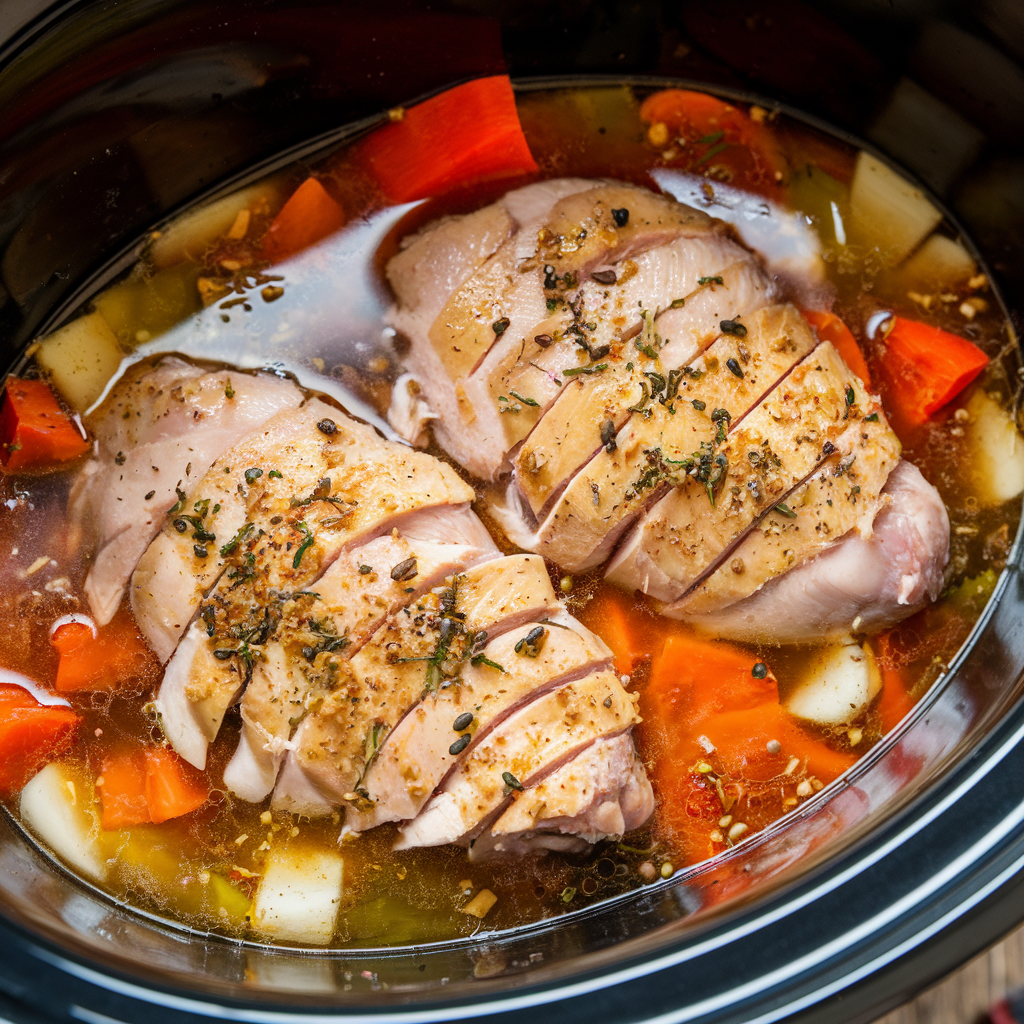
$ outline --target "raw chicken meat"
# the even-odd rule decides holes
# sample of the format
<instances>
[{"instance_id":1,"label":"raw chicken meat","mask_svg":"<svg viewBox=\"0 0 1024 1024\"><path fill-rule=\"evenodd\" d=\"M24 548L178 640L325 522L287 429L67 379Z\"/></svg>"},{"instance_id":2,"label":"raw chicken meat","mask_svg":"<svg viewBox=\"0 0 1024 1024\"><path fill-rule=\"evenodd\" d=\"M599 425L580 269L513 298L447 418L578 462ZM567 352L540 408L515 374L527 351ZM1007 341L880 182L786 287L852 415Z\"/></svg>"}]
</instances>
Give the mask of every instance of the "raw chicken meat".
<instances>
[{"instance_id":1,"label":"raw chicken meat","mask_svg":"<svg viewBox=\"0 0 1024 1024\"><path fill-rule=\"evenodd\" d=\"M422 434L432 416L436 439L472 473L503 486L490 511L513 543L576 573L603 565L610 580L654 597L665 614L705 622L709 629L755 635L748 610L764 611L776 635L810 636L821 622L830 630L877 629L904 617L929 599L947 561L948 532L932 514L942 503L927 482L917 479L917 514L889 514L907 489L886 483L900 462L900 447L877 399L791 305L779 303L762 263L720 223L668 197L622 183L561 179L526 187L473 214L427 226L387 265L396 300L390 319L408 342L406 367L416 380L415 430ZM886 577L870 576L880 589L869 614L870 595L844 600L782 630L770 595L805 562L818 577L840 565L835 545L870 544L875 530L917 566L895 600ZM448 251L453 244L467 247L460 257Z\"/></svg>"},{"instance_id":2,"label":"raw chicken meat","mask_svg":"<svg viewBox=\"0 0 1024 1024\"><path fill-rule=\"evenodd\" d=\"M190 453L165 498L160 520L150 517L121 556L121 579L131 574L132 605L138 624L167 667L154 704L169 744L187 761L201 769L231 707L238 704L242 732L224 774L225 787L243 800L260 801L273 792L273 805L312 815L345 808L350 832L427 816L421 834L410 824L403 843L436 842L436 802L451 790L467 800L476 786L490 810L455 836L460 842L508 810L508 801L482 766L487 751L519 735L518 722L549 730L552 738L513 759L532 801L544 779L565 779L576 795L576 812L564 798L556 820L536 810L524 831L510 817L501 841L543 851L537 830L578 845L621 834L650 815L642 768L638 777L630 729L637 719L631 697L611 670L611 650L560 607L543 560L535 555L503 556L471 508L474 491L440 460L391 441L287 381L261 374L209 373L172 358L137 370L116 389L94 425L106 449L116 444L132 474L119 481L125 522L140 522L154 495L143 492L136 464L167 443L167 468ZM76 496L82 514L105 469L99 458L85 471Z\"/></svg>"},{"instance_id":3,"label":"raw chicken meat","mask_svg":"<svg viewBox=\"0 0 1024 1024\"><path fill-rule=\"evenodd\" d=\"M95 553L85 586L93 616L100 625L109 621L120 603L130 575L183 490L188 491L205 474L217 456L279 412L299 405L304 396L291 380L266 373L242 373L228 370L208 371L172 356L132 365L86 423L96 441L95 454L78 477L70 499L70 516L87 534Z\"/></svg>"}]
</instances>

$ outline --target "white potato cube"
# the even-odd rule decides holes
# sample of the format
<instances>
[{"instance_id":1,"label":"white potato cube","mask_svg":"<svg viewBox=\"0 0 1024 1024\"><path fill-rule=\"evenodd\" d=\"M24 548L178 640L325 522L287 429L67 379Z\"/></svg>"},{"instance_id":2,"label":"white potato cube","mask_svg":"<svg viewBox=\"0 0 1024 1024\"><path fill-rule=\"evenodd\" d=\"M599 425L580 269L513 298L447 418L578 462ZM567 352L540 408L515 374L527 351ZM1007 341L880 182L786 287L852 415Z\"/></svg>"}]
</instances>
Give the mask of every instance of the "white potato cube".
<instances>
[{"instance_id":1,"label":"white potato cube","mask_svg":"<svg viewBox=\"0 0 1024 1024\"><path fill-rule=\"evenodd\" d=\"M1024 493L1024 440L1009 412L995 400L979 390L971 398L965 408L969 415L967 434L970 452L968 461L976 495L983 504L994 505L1013 499Z\"/></svg>"},{"instance_id":2,"label":"white potato cube","mask_svg":"<svg viewBox=\"0 0 1024 1024\"><path fill-rule=\"evenodd\" d=\"M257 889L252 908L252 924L265 938L308 945L326 945L332 938L341 900L343 879L343 859L340 853L309 845L292 843L285 848L275 848L268 854L262 878Z\"/></svg>"},{"instance_id":3,"label":"white potato cube","mask_svg":"<svg viewBox=\"0 0 1024 1024\"><path fill-rule=\"evenodd\" d=\"M148 255L157 268L166 268L188 259L199 260L211 244L228 233L234 225L239 213L244 210L252 212L268 212L278 200L279 190L277 183L273 181L257 184L189 211L171 222L151 244Z\"/></svg>"},{"instance_id":4,"label":"white potato cube","mask_svg":"<svg viewBox=\"0 0 1024 1024\"><path fill-rule=\"evenodd\" d=\"M864 712L881 688L881 676L870 648L853 643L824 646L814 654L798 680L790 686L783 703L786 709L794 716L822 726L850 724Z\"/></svg>"},{"instance_id":5,"label":"white potato cube","mask_svg":"<svg viewBox=\"0 0 1024 1024\"><path fill-rule=\"evenodd\" d=\"M863 151L858 156L851 186L848 237L851 242L878 249L887 261L894 263L906 257L941 221L942 214L921 191L876 158Z\"/></svg>"},{"instance_id":6,"label":"white potato cube","mask_svg":"<svg viewBox=\"0 0 1024 1024\"><path fill-rule=\"evenodd\" d=\"M60 765L50 764L40 771L21 791L20 811L24 822L59 856L88 877L102 881L108 869L98 844L99 826L94 804L94 788Z\"/></svg>"},{"instance_id":7,"label":"white potato cube","mask_svg":"<svg viewBox=\"0 0 1024 1024\"><path fill-rule=\"evenodd\" d=\"M899 269L900 279L920 290L947 291L961 285L976 273L976 265L974 259L958 242L946 236L933 234L921 246Z\"/></svg>"},{"instance_id":8,"label":"white potato cube","mask_svg":"<svg viewBox=\"0 0 1024 1024\"><path fill-rule=\"evenodd\" d=\"M82 413L91 406L117 371L122 360L122 350L114 333L99 311L78 318L41 340L35 356L37 363L50 377L54 385L73 409Z\"/></svg>"}]
</instances>

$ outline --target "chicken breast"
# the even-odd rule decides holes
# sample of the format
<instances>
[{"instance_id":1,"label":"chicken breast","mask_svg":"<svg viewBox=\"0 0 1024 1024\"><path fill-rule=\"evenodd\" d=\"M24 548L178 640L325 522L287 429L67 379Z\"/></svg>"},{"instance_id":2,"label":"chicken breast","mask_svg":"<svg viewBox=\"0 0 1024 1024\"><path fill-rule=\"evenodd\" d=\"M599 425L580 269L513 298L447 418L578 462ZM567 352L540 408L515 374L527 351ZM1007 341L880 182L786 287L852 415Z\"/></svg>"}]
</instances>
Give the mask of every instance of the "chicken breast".
<instances>
[{"instance_id":1,"label":"chicken breast","mask_svg":"<svg viewBox=\"0 0 1024 1024\"><path fill-rule=\"evenodd\" d=\"M87 418L87 426L96 442L95 453L79 475L72 490L69 510L72 521L81 527L95 554L84 586L93 617L100 625L109 621L119 605L132 572L182 493L189 495L217 457L277 413L300 405L303 395L291 380L266 373L246 373L234 370L209 371L171 356L141 362L129 368L98 409Z\"/></svg>"},{"instance_id":2,"label":"chicken breast","mask_svg":"<svg viewBox=\"0 0 1024 1024\"><path fill-rule=\"evenodd\" d=\"M508 806L512 793L534 786L600 738L626 732L639 721L635 706L636 697L627 693L613 671L598 671L548 692L507 717L462 760L416 818L402 828L396 849L457 843L467 845Z\"/></svg>"},{"instance_id":3,"label":"chicken breast","mask_svg":"<svg viewBox=\"0 0 1024 1024\"><path fill-rule=\"evenodd\" d=\"M474 493L452 470L431 457L381 439L373 429L350 419L316 398L269 420L262 428L222 455L172 515L139 563L132 580L132 605L138 624L160 658L166 661L202 601L209 600L204 614L223 617L231 607L252 599L267 603L271 591L288 592L314 581L345 547L381 531L397 516L423 507L471 502Z\"/></svg>"},{"instance_id":4,"label":"chicken breast","mask_svg":"<svg viewBox=\"0 0 1024 1024\"><path fill-rule=\"evenodd\" d=\"M948 560L949 520L940 496L911 463L902 460L891 474L883 492L885 503L868 531L853 530L824 549L820 554L768 582L748 598L699 614L669 605L662 607L663 613L684 619L715 636L753 642L786 643L829 641L853 633L875 633L939 597L944 583L943 571Z\"/></svg>"},{"instance_id":5,"label":"chicken breast","mask_svg":"<svg viewBox=\"0 0 1024 1024\"><path fill-rule=\"evenodd\" d=\"M462 671L459 685L434 691L412 708L384 740L377 756L363 776L362 785L372 809L364 810L365 801L353 808L346 820L346 828L360 832L383 822L415 818L433 792L441 785L462 752L468 755L508 715L565 681L610 666L612 655L605 643L564 612L548 620L527 650L524 641L534 627L522 626L491 641L482 649L483 658ZM469 722L455 731L453 723Z\"/></svg>"},{"instance_id":6,"label":"chicken breast","mask_svg":"<svg viewBox=\"0 0 1024 1024\"><path fill-rule=\"evenodd\" d=\"M512 793L511 805L471 843L470 860L479 861L499 856L522 856L544 850L579 851L601 838L617 839L645 823L654 810L655 800L651 785L627 733L609 737L601 737L537 784Z\"/></svg>"},{"instance_id":7,"label":"chicken breast","mask_svg":"<svg viewBox=\"0 0 1024 1024\"><path fill-rule=\"evenodd\" d=\"M354 792L385 738L412 706L425 696L491 671L482 659L472 664L489 640L557 612L558 605L542 560L534 556L512 556L488 561L451 578L445 586L391 616L367 645L346 664L347 678L302 723L291 745L291 753L274 798L274 806L305 814L328 812L345 801L369 811L369 797Z\"/></svg>"}]
</instances>

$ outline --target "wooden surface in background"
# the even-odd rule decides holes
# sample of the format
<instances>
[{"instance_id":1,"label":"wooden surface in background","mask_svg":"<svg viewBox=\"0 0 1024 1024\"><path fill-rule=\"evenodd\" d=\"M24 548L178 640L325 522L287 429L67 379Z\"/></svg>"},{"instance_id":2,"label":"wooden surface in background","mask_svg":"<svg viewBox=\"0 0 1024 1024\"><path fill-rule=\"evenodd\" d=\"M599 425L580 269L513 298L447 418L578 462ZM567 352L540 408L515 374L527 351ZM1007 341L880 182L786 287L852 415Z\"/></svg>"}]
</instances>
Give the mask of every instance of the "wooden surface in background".
<instances>
[{"instance_id":1,"label":"wooden surface in background","mask_svg":"<svg viewBox=\"0 0 1024 1024\"><path fill-rule=\"evenodd\" d=\"M1008 991L1024 986L1024 926L1001 942L922 994L915 1000L879 1019L875 1024L976 1024L984 1020L988 1007L1002 998Z\"/></svg>"}]
</instances>

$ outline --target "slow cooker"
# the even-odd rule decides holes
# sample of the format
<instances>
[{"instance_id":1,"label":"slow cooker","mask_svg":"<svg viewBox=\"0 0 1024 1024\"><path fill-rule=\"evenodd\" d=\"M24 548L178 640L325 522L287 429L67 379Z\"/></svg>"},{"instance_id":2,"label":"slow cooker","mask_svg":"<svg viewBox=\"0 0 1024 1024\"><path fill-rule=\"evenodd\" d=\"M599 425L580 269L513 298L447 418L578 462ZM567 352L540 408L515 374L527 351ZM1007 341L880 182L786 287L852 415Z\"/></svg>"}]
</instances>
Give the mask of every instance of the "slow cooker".
<instances>
[{"instance_id":1,"label":"slow cooker","mask_svg":"<svg viewBox=\"0 0 1024 1024\"><path fill-rule=\"evenodd\" d=\"M7 0L0 15L0 178L0 357L9 368L33 337L59 323L97 284L129 265L142 232L183 207L332 142L341 127L469 78L506 71L524 88L551 81L679 83L780 108L877 151L912 173L974 242L1018 329L1024 303L1024 9L1014 0L955 2L873 0L704 2L477 0L382 5L355 0L96 0L48 6ZM26 843L12 821L0 819L0 1014L13 1021L180 1022L214 1018L280 1024L311 1015L326 1020L758 1021L872 1021L1024 921L1024 590L1020 534L994 595L963 650L909 717L835 785L747 844L645 889L551 921L439 945L305 952L205 934L124 906L69 876L55 860Z\"/></svg>"}]
</instances>

